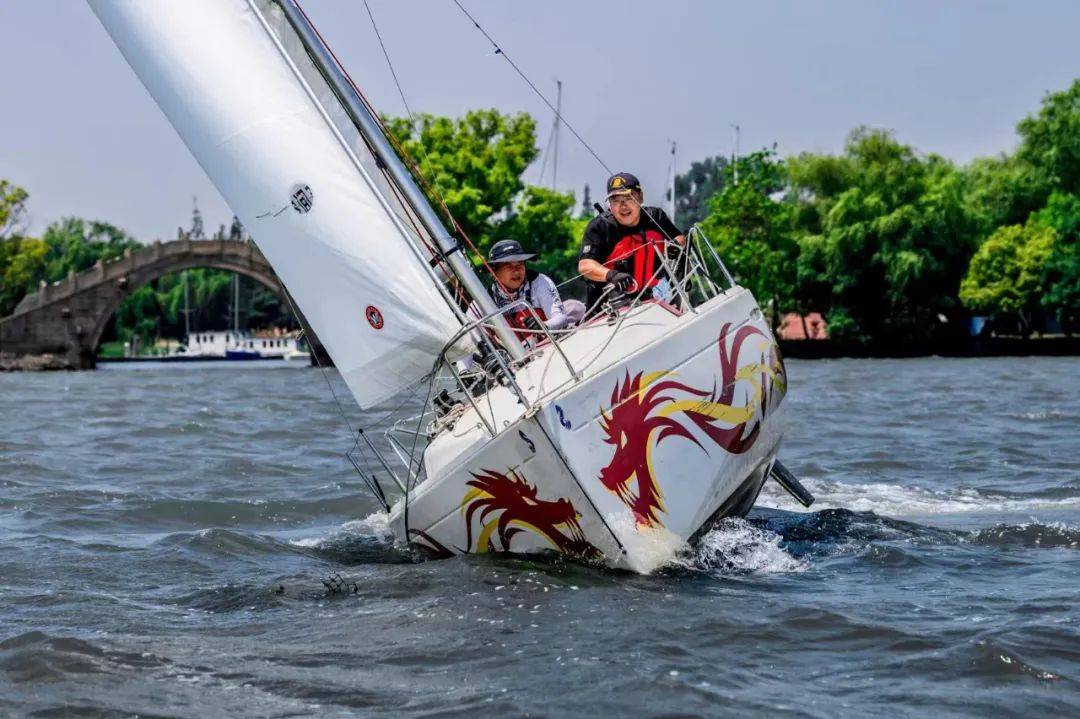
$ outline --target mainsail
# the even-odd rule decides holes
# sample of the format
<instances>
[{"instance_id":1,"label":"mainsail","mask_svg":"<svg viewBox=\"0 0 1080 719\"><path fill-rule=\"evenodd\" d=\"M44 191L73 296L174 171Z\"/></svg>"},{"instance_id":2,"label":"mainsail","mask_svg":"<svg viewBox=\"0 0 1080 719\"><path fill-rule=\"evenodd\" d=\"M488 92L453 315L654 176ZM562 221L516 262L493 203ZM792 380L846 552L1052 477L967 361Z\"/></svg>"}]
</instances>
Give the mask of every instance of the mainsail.
<instances>
[{"instance_id":1,"label":"mainsail","mask_svg":"<svg viewBox=\"0 0 1080 719\"><path fill-rule=\"evenodd\" d=\"M302 45L276 5L264 0L88 0L92 8L124 56L223 197L250 232L334 360L357 402L365 408L388 398L430 372L440 350L462 324L430 266L431 255L410 228L410 209L398 200L350 119L305 53Z\"/></svg>"}]
</instances>

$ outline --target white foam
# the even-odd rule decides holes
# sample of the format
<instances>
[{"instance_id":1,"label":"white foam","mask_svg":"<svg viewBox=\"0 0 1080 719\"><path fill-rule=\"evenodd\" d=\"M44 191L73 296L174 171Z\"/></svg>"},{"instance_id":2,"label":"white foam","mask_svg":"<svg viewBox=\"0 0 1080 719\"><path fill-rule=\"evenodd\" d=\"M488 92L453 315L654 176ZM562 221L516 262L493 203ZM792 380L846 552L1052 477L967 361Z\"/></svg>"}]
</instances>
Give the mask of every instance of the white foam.
<instances>
[{"instance_id":1,"label":"white foam","mask_svg":"<svg viewBox=\"0 0 1080 719\"><path fill-rule=\"evenodd\" d=\"M377 511L362 519L348 521L326 536L297 538L289 540L289 543L295 546L310 548L323 546L326 542L346 536L369 536L380 540L389 542L392 538L392 532L389 525L389 516L386 512Z\"/></svg>"},{"instance_id":2,"label":"white foam","mask_svg":"<svg viewBox=\"0 0 1080 719\"><path fill-rule=\"evenodd\" d=\"M384 540L392 540L392 533L389 522L389 514L383 511L376 511L362 519L349 521L342 525L342 530L344 534L371 536Z\"/></svg>"},{"instance_id":3,"label":"white foam","mask_svg":"<svg viewBox=\"0 0 1080 719\"><path fill-rule=\"evenodd\" d=\"M720 568L726 571L756 573L788 573L805 571L809 566L807 562L791 555L780 546L782 539L780 534L754 526L742 518L727 518L704 536L697 547L679 557L679 563L693 568Z\"/></svg>"},{"instance_id":4,"label":"white foam","mask_svg":"<svg viewBox=\"0 0 1080 719\"><path fill-rule=\"evenodd\" d=\"M842 508L854 511L868 511L887 516L912 516L938 514L989 512L1021 512L1039 509L1080 506L1080 497L1051 499L1041 498L1023 499L987 496L974 489L961 489L938 491L918 487L886 483L843 483L803 478L804 484L817 499L810 509L803 507L774 482L766 482L758 501L759 505L791 511L805 512L831 508Z\"/></svg>"},{"instance_id":5,"label":"white foam","mask_svg":"<svg viewBox=\"0 0 1080 719\"><path fill-rule=\"evenodd\" d=\"M677 535L663 527L650 528L638 526L633 518L625 512L615 512L605 516L606 523L620 540L627 551L627 556L634 570L643 574L648 574L663 566L673 562L686 546L685 542Z\"/></svg>"},{"instance_id":6,"label":"white foam","mask_svg":"<svg viewBox=\"0 0 1080 719\"><path fill-rule=\"evenodd\" d=\"M1048 411L1034 412L1027 412L1011 415L1015 418L1037 421L1069 419L1074 418L1064 412L1053 410Z\"/></svg>"}]
</instances>

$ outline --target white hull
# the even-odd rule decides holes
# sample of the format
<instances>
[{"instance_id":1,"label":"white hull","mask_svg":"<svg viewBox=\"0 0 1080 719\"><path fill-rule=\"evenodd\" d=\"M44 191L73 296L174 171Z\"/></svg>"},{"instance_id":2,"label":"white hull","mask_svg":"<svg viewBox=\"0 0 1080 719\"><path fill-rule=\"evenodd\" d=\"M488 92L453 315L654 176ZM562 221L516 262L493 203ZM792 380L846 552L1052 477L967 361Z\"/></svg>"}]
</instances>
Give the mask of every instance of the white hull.
<instances>
[{"instance_id":1,"label":"white hull","mask_svg":"<svg viewBox=\"0 0 1080 719\"><path fill-rule=\"evenodd\" d=\"M669 561L676 552L719 517L745 513L753 504L782 438L777 411L786 388L786 376L775 340L749 292L737 287L683 315L654 302L634 308L618 328L601 320L559 342L579 377L576 382L560 355L551 348L517 372L517 381L534 408L525 412L509 390L498 386L465 412L453 427L435 437L424 453L424 475L407 503L400 501L391 509L391 524L397 537L441 554L500 552L529 553L553 551L644 573ZM486 414L499 433L491 439L477 410Z\"/></svg>"}]
</instances>

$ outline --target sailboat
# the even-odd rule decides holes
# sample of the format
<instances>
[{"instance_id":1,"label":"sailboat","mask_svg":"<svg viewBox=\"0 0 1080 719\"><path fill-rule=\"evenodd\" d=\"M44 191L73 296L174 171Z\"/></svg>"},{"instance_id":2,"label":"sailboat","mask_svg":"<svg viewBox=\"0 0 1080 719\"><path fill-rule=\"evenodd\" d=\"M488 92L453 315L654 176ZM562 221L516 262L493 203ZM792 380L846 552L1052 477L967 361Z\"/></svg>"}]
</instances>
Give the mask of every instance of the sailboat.
<instances>
[{"instance_id":1,"label":"sailboat","mask_svg":"<svg viewBox=\"0 0 1080 719\"><path fill-rule=\"evenodd\" d=\"M690 230L685 247L656 252L655 265L666 276L667 296L620 297L610 290L581 327L556 335L544 329L524 343L504 316L527 307L496 307L467 256L461 235L450 232L369 104L295 0L87 0L120 51L262 251L326 348L359 407L374 409L414 392L414 410L378 438L361 430L356 438L369 460L353 462L384 508L397 539L436 556L494 552L557 554L639 572L652 572L724 517L745 515L771 474L797 495L802 487L777 461L787 376L773 333L750 292L736 283L699 229Z\"/></svg>"}]
</instances>

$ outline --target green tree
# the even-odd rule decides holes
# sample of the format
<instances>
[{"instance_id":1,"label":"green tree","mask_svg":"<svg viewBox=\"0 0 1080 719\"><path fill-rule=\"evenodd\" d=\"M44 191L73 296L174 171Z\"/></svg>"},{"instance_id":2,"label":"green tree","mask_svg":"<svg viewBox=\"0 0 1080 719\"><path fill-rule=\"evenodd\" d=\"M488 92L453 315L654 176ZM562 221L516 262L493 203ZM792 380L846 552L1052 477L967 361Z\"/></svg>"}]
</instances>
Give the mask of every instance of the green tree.
<instances>
[{"instance_id":1,"label":"green tree","mask_svg":"<svg viewBox=\"0 0 1080 719\"><path fill-rule=\"evenodd\" d=\"M0 317L11 314L18 303L27 292L34 291L44 272L48 248L45 243L37 239L18 236L0 239Z\"/></svg>"},{"instance_id":2,"label":"green tree","mask_svg":"<svg viewBox=\"0 0 1080 719\"><path fill-rule=\"evenodd\" d=\"M709 203L713 196L722 191L725 186L725 177L730 175L728 159L720 155L700 161L694 161L685 173L677 175L675 179L675 189L676 199L675 208L677 225L681 228L686 229L702 221L709 213Z\"/></svg>"},{"instance_id":3,"label":"green tree","mask_svg":"<svg viewBox=\"0 0 1080 719\"><path fill-rule=\"evenodd\" d=\"M1015 315L1027 332L1031 332L1033 316L1039 311L1043 297L1043 283L1047 263L1056 243L1056 233L1052 228L1036 222L1030 222L1025 225L1012 225L999 228L980 247L971 260L968 271L961 284L959 295L961 301L974 312L996 315Z\"/></svg>"},{"instance_id":4,"label":"green tree","mask_svg":"<svg viewBox=\"0 0 1080 719\"><path fill-rule=\"evenodd\" d=\"M960 331L961 322L941 323L940 318L960 320L957 291L975 246L976 225L964 202L963 176L950 163L936 156L919 157L911 147L900 143L887 131L859 128L850 135L840 159L805 155L790 163L788 196L799 205L796 222L807 233L799 239L798 295L806 304L826 311L831 336L844 341L879 341L896 344Z\"/></svg>"},{"instance_id":5,"label":"green tree","mask_svg":"<svg viewBox=\"0 0 1080 719\"><path fill-rule=\"evenodd\" d=\"M1051 182L1045 174L1028 162L1013 155L1001 155L997 157L975 159L965 168L966 182L965 201L976 222L980 236L987 236L1000 227L1007 225L1025 224L1030 213L1044 206L1051 189Z\"/></svg>"},{"instance_id":6,"label":"green tree","mask_svg":"<svg viewBox=\"0 0 1080 719\"><path fill-rule=\"evenodd\" d=\"M29 194L22 188L14 185L7 181L0 178L0 240L19 234L19 227L25 213L25 204Z\"/></svg>"},{"instance_id":7,"label":"green tree","mask_svg":"<svg viewBox=\"0 0 1080 719\"><path fill-rule=\"evenodd\" d=\"M796 205L796 225L801 231L816 234L822 232L829 211L840 194L854 185L857 169L853 158L847 156L821 155L808 153L786 159L785 166L789 182L788 199Z\"/></svg>"},{"instance_id":8,"label":"green tree","mask_svg":"<svg viewBox=\"0 0 1080 719\"><path fill-rule=\"evenodd\" d=\"M1073 332L1080 324L1080 196L1055 191L1048 201L1046 206L1036 214L1038 221L1054 229L1057 234L1057 241L1046 263L1043 284L1045 291L1042 299L1044 307L1053 312L1066 332Z\"/></svg>"},{"instance_id":9,"label":"green tree","mask_svg":"<svg viewBox=\"0 0 1080 719\"><path fill-rule=\"evenodd\" d=\"M738 159L739 183L726 182L722 191L714 196L709 203L709 215L700 223L703 230L730 270L742 285L750 289L760 302L772 304L774 325L778 322L781 313L795 307L794 289L798 248L794 232L795 207L773 197L783 185L783 165L769 149Z\"/></svg>"},{"instance_id":10,"label":"green tree","mask_svg":"<svg viewBox=\"0 0 1080 719\"><path fill-rule=\"evenodd\" d=\"M44 280L51 282L65 278L71 272L79 273L90 268L99 260L117 259L126 249L137 250L143 246L117 226L106 222L73 217L69 217L49 225L41 237L48 246Z\"/></svg>"},{"instance_id":11,"label":"green tree","mask_svg":"<svg viewBox=\"0 0 1080 719\"><path fill-rule=\"evenodd\" d=\"M37 284L42 273L47 249L40 240L23 237L21 224L25 213L25 205L29 193L5 180L0 180L0 317L10 314L26 292Z\"/></svg>"},{"instance_id":12,"label":"green tree","mask_svg":"<svg viewBox=\"0 0 1080 719\"><path fill-rule=\"evenodd\" d=\"M152 285L145 285L138 288L122 302L113 317L114 333L102 338L107 341L114 338L125 342L131 341L134 336L139 336L141 345L148 346L155 339L169 333L163 332L164 312L157 293Z\"/></svg>"},{"instance_id":13,"label":"green tree","mask_svg":"<svg viewBox=\"0 0 1080 719\"><path fill-rule=\"evenodd\" d=\"M551 276L557 283L577 274L578 242L588 220L575 219L572 214L575 206L575 197L571 194L531 185L526 187L515 203L507 219L499 224L493 235L497 239L515 238L538 256L533 266L538 270Z\"/></svg>"},{"instance_id":14,"label":"green tree","mask_svg":"<svg viewBox=\"0 0 1080 719\"><path fill-rule=\"evenodd\" d=\"M471 239L484 251L490 244L492 226L497 216L510 210L515 199L524 188L520 175L537 156L535 122L528 114L506 115L490 109L470 111L464 117L455 119L424 114L417 115L414 123L407 118L384 118L387 125L433 190L439 192L448 209Z\"/></svg>"},{"instance_id":15,"label":"green tree","mask_svg":"<svg viewBox=\"0 0 1080 719\"><path fill-rule=\"evenodd\" d=\"M1022 140L1018 153L1019 158L1042 171L1055 187L1069 193L1080 193L1080 79L1076 79L1068 89L1047 95L1037 115L1029 116L1020 122L1017 128Z\"/></svg>"}]
</instances>

